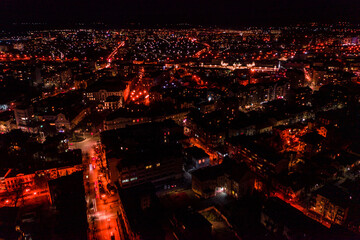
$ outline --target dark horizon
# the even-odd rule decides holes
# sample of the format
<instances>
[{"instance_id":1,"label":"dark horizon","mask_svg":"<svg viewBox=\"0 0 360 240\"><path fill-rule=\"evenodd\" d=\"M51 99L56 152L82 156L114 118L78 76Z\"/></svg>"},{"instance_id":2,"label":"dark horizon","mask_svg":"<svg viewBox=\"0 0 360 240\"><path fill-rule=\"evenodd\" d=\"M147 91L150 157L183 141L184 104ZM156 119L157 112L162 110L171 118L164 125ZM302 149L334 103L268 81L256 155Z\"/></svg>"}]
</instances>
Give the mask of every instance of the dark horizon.
<instances>
[{"instance_id":1,"label":"dark horizon","mask_svg":"<svg viewBox=\"0 0 360 240\"><path fill-rule=\"evenodd\" d=\"M64 0L60 2L56 2L37 0L3 0L0 4L0 28L11 28L13 23L43 23L55 26L71 26L77 23L104 23L112 27L118 27L130 25L152 26L184 23L194 25L229 27L283 25L312 22L333 23L341 21L360 23L360 16L356 13L360 6L360 2L352 0L340 1L329 0L299 1L274 0L240 1L228 0L214 3L202 0L196 2L187 0L181 1L169 1L159 0L151 1L139 0L123 2L112 0L99 1L95 0L82 0L76 1Z\"/></svg>"}]
</instances>

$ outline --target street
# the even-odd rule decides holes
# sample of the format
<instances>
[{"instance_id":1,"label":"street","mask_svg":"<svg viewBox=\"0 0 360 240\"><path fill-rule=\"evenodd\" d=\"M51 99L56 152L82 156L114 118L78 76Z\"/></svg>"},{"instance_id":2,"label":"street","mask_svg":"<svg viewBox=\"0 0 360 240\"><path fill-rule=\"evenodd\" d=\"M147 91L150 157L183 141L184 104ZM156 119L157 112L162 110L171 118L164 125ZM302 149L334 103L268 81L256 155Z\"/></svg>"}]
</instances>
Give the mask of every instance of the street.
<instances>
[{"instance_id":1,"label":"street","mask_svg":"<svg viewBox=\"0 0 360 240\"><path fill-rule=\"evenodd\" d=\"M120 239L119 230L117 224L117 216L119 199L117 194L111 195L106 189L106 192L100 193L100 186L105 190L109 180L107 178L102 167L106 165L106 162L102 155L98 144L99 136L88 136L84 141L72 144L72 147L82 149L84 166L84 185L86 194L87 208L87 213L89 226L88 239L106 240Z\"/></svg>"},{"instance_id":2,"label":"street","mask_svg":"<svg viewBox=\"0 0 360 240\"><path fill-rule=\"evenodd\" d=\"M197 138L191 137L193 138L189 138L189 143L196 147L203 149L209 156L210 160L210 164L212 165L216 165L221 163L222 161L217 153L204 144Z\"/></svg>"}]
</instances>

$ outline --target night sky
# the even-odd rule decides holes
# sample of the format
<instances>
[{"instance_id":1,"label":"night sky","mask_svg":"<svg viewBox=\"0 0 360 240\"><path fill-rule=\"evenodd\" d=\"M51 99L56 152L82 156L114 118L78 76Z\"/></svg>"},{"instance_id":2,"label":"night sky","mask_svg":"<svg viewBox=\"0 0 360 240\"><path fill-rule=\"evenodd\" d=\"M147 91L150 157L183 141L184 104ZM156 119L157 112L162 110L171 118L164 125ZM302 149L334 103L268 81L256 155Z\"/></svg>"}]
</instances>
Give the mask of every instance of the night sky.
<instances>
[{"instance_id":1,"label":"night sky","mask_svg":"<svg viewBox=\"0 0 360 240\"><path fill-rule=\"evenodd\" d=\"M248 25L281 24L316 21L327 22L343 21L360 22L360 0L354 0L231 0L214 1L194 0L130 0L126 1L120 0L6 0L0 0L0 20L3 25L14 22L43 22L61 24L77 22L102 22L117 25L128 23L147 23L152 24L156 23L163 24L174 23L211 24L234 26Z\"/></svg>"}]
</instances>

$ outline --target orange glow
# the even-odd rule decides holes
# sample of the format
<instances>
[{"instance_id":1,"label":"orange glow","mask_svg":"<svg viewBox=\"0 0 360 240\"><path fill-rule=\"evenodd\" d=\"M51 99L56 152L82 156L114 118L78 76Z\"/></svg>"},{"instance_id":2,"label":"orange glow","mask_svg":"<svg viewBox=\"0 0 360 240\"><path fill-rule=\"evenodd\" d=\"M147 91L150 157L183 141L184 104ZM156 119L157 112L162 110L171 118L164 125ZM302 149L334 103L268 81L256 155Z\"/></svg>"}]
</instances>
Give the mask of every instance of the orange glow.
<instances>
[{"instance_id":1,"label":"orange glow","mask_svg":"<svg viewBox=\"0 0 360 240\"><path fill-rule=\"evenodd\" d=\"M283 201L287 203L298 210L302 212L303 214L320 223L326 227L329 228L331 227L331 223L330 223L322 218L318 219L315 215L310 213L309 210L300 205L295 199L291 198L290 199L286 198L283 194L279 192L276 192L271 194L271 195L279 198Z\"/></svg>"}]
</instances>

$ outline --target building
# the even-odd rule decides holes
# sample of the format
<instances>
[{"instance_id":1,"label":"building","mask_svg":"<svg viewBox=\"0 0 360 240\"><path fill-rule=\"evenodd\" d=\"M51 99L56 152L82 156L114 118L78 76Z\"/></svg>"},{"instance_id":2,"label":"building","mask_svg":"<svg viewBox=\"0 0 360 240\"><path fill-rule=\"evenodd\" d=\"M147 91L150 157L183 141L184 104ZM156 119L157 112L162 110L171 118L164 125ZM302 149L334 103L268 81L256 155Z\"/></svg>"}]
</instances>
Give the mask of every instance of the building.
<instances>
[{"instance_id":1,"label":"building","mask_svg":"<svg viewBox=\"0 0 360 240\"><path fill-rule=\"evenodd\" d=\"M289 103L292 105L303 106L307 106L311 105L311 100L312 90L308 87L305 87L301 88L291 89L289 95Z\"/></svg>"},{"instance_id":2,"label":"building","mask_svg":"<svg viewBox=\"0 0 360 240\"><path fill-rule=\"evenodd\" d=\"M331 240L340 239L356 239L355 235L348 232L341 232L334 230L330 230L325 227L319 223L304 215L303 213L284 202L278 198L269 198L264 204L262 209L260 222L268 231L274 234L278 238L290 240L305 239L313 240L314 239L333 239Z\"/></svg>"},{"instance_id":3,"label":"building","mask_svg":"<svg viewBox=\"0 0 360 240\"><path fill-rule=\"evenodd\" d=\"M119 183L122 188L126 188L148 182L151 182L158 189L169 189L177 185L182 178L183 174L182 170L183 160L181 149L181 145L177 144L171 144L173 145L154 146L146 150L141 150L137 153L127 154L119 161L117 168L119 172Z\"/></svg>"},{"instance_id":4,"label":"building","mask_svg":"<svg viewBox=\"0 0 360 240\"><path fill-rule=\"evenodd\" d=\"M159 205L159 201L156 196L154 187L149 183L143 184L133 187L119 190L120 202L120 211L118 215L119 219L119 225L123 229L120 231L121 239L128 239L133 240L148 239L165 240L165 231L162 226L163 217L162 214L162 210Z\"/></svg>"},{"instance_id":5,"label":"building","mask_svg":"<svg viewBox=\"0 0 360 240\"><path fill-rule=\"evenodd\" d=\"M0 113L0 133L6 133L12 130L12 129L16 129L17 127L14 122L14 113L11 111L5 111Z\"/></svg>"},{"instance_id":6,"label":"building","mask_svg":"<svg viewBox=\"0 0 360 240\"><path fill-rule=\"evenodd\" d=\"M182 172L183 160L182 147L179 142L183 137L183 128L178 125L172 120L167 120L162 122L155 122L135 125L124 128L102 132L101 139L107 151L106 157L108 161L111 179L115 182L119 182L120 186L125 188L141 184L146 182L150 182L154 184L157 189L167 189L175 186L182 178Z\"/></svg>"},{"instance_id":7,"label":"building","mask_svg":"<svg viewBox=\"0 0 360 240\"><path fill-rule=\"evenodd\" d=\"M121 80L116 78L102 78L104 79L99 79L98 81L91 85L86 89L86 93L84 93L85 97L88 101L94 101L98 103L103 104L109 96L116 96L120 97L120 106L122 106L124 99L124 92L126 88L126 87L125 83Z\"/></svg>"},{"instance_id":8,"label":"building","mask_svg":"<svg viewBox=\"0 0 360 240\"><path fill-rule=\"evenodd\" d=\"M172 223L176 230L175 231L179 239L189 240L206 239L212 239L212 225L204 216L197 212L191 209L183 209L176 211L172 217Z\"/></svg>"},{"instance_id":9,"label":"building","mask_svg":"<svg viewBox=\"0 0 360 240\"><path fill-rule=\"evenodd\" d=\"M247 139L240 136L232 138L228 141L229 155L232 156L236 159L244 161L252 171L263 178L268 178L273 175L277 172L279 172L283 169L287 169L288 165L287 161L282 159L280 155L277 152L270 148L251 141Z\"/></svg>"},{"instance_id":10,"label":"building","mask_svg":"<svg viewBox=\"0 0 360 240\"><path fill-rule=\"evenodd\" d=\"M178 123L183 122L187 115L189 111L185 110L177 110L173 109L169 110L155 111L153 109L131 108L121 108L107 116L104 122L104 130L109 130L121 128L125 128L127 126L155 122L160 122L171 119Z\"/></svg>"},{"instance_id":11,"label":"building","mask_svg":"<svg viewBox=\"0 0 360 240\"><path fill-rule=\"evenodd\" d=\"M304 154L309 157L313 156L318 153L324 150L324 140L325 138L323 136L316 132L311 132L306 134L300 138L300 144L303 146L300 148L304 149Z\"/></svg>"},{"instance_id":12,"label":"building","mask_svg":"<svg viewBox=\"0 0 360 240\"><path fill-rule=\"evenodd\" d=\"M340 225L344 224L348 214L351 198L351 196L340 188L334 185L326 185L314 192L314 196L315 200L311 210L317 213L326 219L332 222Z\"/></svg>"},{"instance_id":13,"label":"building","mask_svg":"<svg viewBox=\"0 0 360 240\"><path fill-rule=\"evenodd\" d=\"M105 101L104 102L104 109L113 111L119 109L122 105L121 98L120 96L116 96L112 95L112 96L107 97Z\"/></svg>"},{"instance_id":14,"label":"building","mask_svg":"<svg viewBox=\"0 0 360 240\"><path fill-rule=\"evenodd\" d=\"M223 176L224 174L223 165L215 165L217 166L212 166L204 168L199 169L193 172L192 173L192 189L194 193L203 198L208 198L214 196L222 187L225 184Z\"/></svg>"},{"instance_id":15,"label":"building","mask_svg":"<svg viewBox=\"0 0 360 240\"><path fill-rule=\"evenodd\" d=\"M87 217L86 202L84 197L85 193L83 178L83 172L78 172L64 177L58 178L54 180L49 181L49 186L51 198L51 201L56 210L57 218L56 224L63 230L58 234L64 239L76 239L83 240L87 239L87 230L88 226Z\"/></svg>"},{"instance_id":16,"label":"building","mask_svg":"<svg viewBox=\"0 0 360 240\"><path fill-rule=\"evenodd\" d=\"M34 182L35 173L26 174L22 174L12 169L4 169L0 178L0 193L9 192L13 192L18 190L25 191L26 188L30 188L34 187L35 181Z\"/></svg>"},{"instance_id":17,"label":"building","mask_svg":"<svg viewBox=\"0 0 360 240\"><path fill-rule=\"evenodd\" d=\"M79 111L81 112L70 112L66 114L64 113L58 113L55 117L54 124L56 128L59 132L63 132L67 130L70 130L77 126L79 122L83 119L90 110L89 108L85 108L81 110Z\"/></svg>"},{"instance_id":18,"label":"building","mask_svg":"<svg viewBox=\"0 0 360 240\"><path fill-rule=\"evenodd\" d=\"M63 131L67 129L67 130L71 129L71 124L69 120L65 115L66 114L60 113L56 116L55 123L56 129L60 131Z\"/></svg>"},{"instance_id":19,"label":"building","mask_svg":"<svg viewBox=\"0 0 360 240\"><path fill-rule=\"evenodd\" d=\"M184 150L185 162L185 169L198 169L202 167L206 167L210 165L210 159L208 154L202 149L194 146L195 147L191 147Z\"/></svg>"},{"instance_id":20,"label":"building","mask_svg":"<svg viewBox=\"0 0 360 240\"><path fill-rule=\"evenodd\" d=\"M26 127L30 125L30 124L34 119L34 111L32 107L24 104L25 105L18 105L14 110L14 112L16 123L19 129L26 129Z\"/></svg>"},{"instance_id":21,"label":"building","mask_svg":"<svg viewBox=\"0 0 360 240\"><path fill-rule=\"evenodd\" d=\"M242 164L237 164L230 160L224 161L221 165L219 165L202 168L192 172L192 189L195 193L197 195L203 198L208 198L224 192L236 198L240 198L243 196L252 192L254 187L255 179L254 175L249 170L246 165Z\"/></svg>"},{"instance_id":22,"label":"building","mask_svg":"<svg viewBox=\"0 0 360 240\"><path fill-rule=\"evenodd\" d=\"M237 95L240 105L245 108L250 108L250 106L255 106L260 104L266 102L278 99L287 99L289 93L290 87L290 83L283 80L269 83L250 84L241 88Z\"/></svg>"},{"instance_id":23,"label":"building","mask_svg":"<svg viewBox=\"0 0 360 240\"><path fill-rule=\"evenodd\" d=\"M82 100L82 94L77 91L72 91L43 99L33 104L35 109L36 109L35 116L38 126L41 127L41 125L49 124L50 126L54 126L58 132L64 132L72 129L82 120L83 120L87 113L90 113L89 108Z\"/></svg>"}]
</instances>

